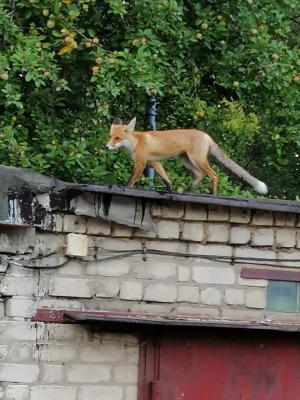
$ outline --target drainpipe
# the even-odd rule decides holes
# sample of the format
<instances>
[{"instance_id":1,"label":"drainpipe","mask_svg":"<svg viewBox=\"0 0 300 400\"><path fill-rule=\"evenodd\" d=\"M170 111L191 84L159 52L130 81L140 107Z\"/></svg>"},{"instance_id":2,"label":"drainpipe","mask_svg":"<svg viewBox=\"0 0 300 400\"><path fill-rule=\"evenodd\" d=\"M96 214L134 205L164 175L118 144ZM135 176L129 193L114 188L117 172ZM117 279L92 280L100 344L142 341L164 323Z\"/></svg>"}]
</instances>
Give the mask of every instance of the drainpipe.
<instances>
[{"instance_id":1,"label":"drainpipe","mask_svg":"<svg viewBox=\"0 0 300 400\"><path fill-rule=\"evenodd\" d=\"M153 89L149 98L148 111L148 122L152 130L156 130L156 115L157 113L156 108L157 102L156 97L156 93ZM148 166L147 166L144 173L147 178L151 178L149 183L152 188L154 184L153 179L154 181L154 169Z\"/></svg>"}]
</instances>

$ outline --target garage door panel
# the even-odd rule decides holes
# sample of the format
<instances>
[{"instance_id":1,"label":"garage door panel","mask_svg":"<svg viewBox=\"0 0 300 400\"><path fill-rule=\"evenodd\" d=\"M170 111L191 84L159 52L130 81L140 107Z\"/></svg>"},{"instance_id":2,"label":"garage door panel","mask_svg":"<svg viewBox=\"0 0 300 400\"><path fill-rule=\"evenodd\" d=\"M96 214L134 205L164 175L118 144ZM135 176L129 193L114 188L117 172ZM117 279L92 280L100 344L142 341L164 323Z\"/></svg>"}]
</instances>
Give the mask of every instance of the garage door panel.
<instances>
[{"instance_id":1,"label":"garage door panel","mask_svg":"<svg viewBox=\"0 0 300 400\"><path fill-rule=\"evenodd\" d=\"M300 344L299 335L268 332L225 331L216 329L215 331L204 331L193 336L189 335L164 333L158 342L157 354L155 391L151 400L281 400L299 400L300 386Z\"/></svg>"}]
</instances>

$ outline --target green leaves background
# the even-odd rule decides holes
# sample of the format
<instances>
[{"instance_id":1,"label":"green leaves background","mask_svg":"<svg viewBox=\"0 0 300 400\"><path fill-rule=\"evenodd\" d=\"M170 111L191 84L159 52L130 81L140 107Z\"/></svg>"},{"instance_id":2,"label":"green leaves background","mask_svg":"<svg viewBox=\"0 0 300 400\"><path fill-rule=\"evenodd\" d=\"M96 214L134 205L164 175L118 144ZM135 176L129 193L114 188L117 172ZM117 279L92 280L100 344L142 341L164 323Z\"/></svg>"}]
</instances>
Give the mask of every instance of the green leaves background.
<instances>
[{"instance_id":1,"label":"green leaves background","mask_svg":"<svg viewBox=\"0 0 300 400\"><path fill-rule=\"evenodd\" d=\"M132 168L132 162L124 150L114 153L107 152L104 147L112 118L119 117L126 121L137 115L137 129L147 129L146 113L148 95L155 89L158 97L158 129L195 127L210 133L232 158L268 184L272 197L296 199L299 195L300 179L299 166L300 130L300 56L299 44L300 22L300 3L296 0L240 0L230 1L204 0L200 1L184 0L51 0L0 0L0 163L31 168L66 180L94 183L126 183ZM181 191L193 178L175 159L165 162L176 190ZM222 172L219 194L253 196L247 189L234 182ZM199 190L206 193L209 189L209 182L205 181ZM157 186L163 186L157 177ZM142 179L139 184L148 186Z\"/></svg>"}]
</instances>

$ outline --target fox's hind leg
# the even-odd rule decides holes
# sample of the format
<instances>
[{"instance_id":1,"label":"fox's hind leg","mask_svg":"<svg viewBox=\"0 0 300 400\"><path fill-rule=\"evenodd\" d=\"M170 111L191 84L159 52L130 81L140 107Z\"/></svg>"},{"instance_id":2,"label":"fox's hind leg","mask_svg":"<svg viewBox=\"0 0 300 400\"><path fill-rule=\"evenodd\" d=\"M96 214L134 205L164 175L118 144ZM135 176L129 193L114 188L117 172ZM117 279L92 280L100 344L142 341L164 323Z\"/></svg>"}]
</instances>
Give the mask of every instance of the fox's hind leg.
<instances>
[{"instance_id":1,"label":"fox's hind leg","mask_svg":"<svg viewBox=\"0 0 300 400\"><path fill-rule=\"evenodd\" d=\"M182 163L188 170L192 171L195 176L193 183L185 188L185 191L191 191L201 184L202 181L205 176L205 173L200 169L195 166L191 161L188 156L184 154L180 156L180 159Z\"/></svg>"},{"instance_id":2,"label":"fox's hind leg","mask_svg":"<svg viewBox=\"0 0 300 400\"><path fill-rule=\"evenodd\" d=\"M212 182L212 193L215 194L217 193L217 188L219 179L217 174L211 167L206 157L202 159L202 158L193 154L188 154L188 156L190 160L194 167L202 173L210 177Z\"/></svg>"}]
</instances>

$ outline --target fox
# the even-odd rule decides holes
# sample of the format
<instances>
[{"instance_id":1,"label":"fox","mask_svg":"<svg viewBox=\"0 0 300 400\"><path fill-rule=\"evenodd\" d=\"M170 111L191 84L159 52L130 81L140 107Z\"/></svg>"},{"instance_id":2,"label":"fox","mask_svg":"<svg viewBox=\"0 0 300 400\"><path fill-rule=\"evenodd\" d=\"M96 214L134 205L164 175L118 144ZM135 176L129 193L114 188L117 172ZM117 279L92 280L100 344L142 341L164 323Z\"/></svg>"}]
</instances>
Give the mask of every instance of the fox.
<instances>
[{"instance_id":1,"label":"fox","mask_svg":"<svg viewBox=\"0 0 300 400\"><path fill-rule=\"evenodd\" d=\"M159 131L135 131L136 118L133 118L129 123L124 125L120 119L115 119L110 128L110 137L106 146L110 150L115 150L122 147L128 150L135 164L134 168L128 183L128 187L133 187L137 180L144 170L148 161L162 179L168 191L172 191L172 184L169 177L160 161L164 159L179 157L182 165L194 174L195 178L192 184L192 190L200 185L206 175L211 179L211 190L213 194L217 194L217 190L219 179L218 175L209 164L208 157L211 156L221 167L237 177L238 179L247 183L257 192L261 194L267 194L268 189L266 184L251 175L239 165L228 157L208 133L195 129L179 129Z\"/></svg>"}]
</instances>

